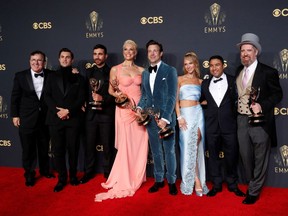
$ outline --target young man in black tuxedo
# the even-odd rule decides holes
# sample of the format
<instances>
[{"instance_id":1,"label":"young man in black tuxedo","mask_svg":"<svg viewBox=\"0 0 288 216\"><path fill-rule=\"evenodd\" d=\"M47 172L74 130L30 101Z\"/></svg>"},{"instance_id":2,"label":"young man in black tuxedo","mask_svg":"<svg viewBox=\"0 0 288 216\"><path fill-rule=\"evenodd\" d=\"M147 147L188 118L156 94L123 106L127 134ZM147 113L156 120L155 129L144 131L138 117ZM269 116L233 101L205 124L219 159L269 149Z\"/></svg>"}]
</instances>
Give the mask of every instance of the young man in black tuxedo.
<instances>
[{"instance_id":1,"label":"young man in black tuxedo","mask_svg":"<svg viewBox=\"0 0 288 216\"><path fill-rule=\"evenodd\" d=\"M81 108L84 104L85 96L84 78L80 74L72 73L72 64L74 57L72 51L66 48L60 49L59 56L60 68L54 73L50 75L47 81L47 85L45 87L45 100L48 106L48 110L46 122L49 126L51 136L52 150L54 157L55 166L58 173L58 183L54 188L54 192L62 191L67 182L68 175L66 165L66 148L69 156L69 172L70 184L74 186L79 184L77 177L77 170L79 147L80 125L82 112Z\"/></svg>"},{"instance_id":2,"label":"young man in black tuxedo","mask_svg":"<svg viewBox=\"0 0 288 216\"><path fill-rule=\"evenodd\" d=\"M49 163L50 161L48 155L49 142L50 138L48 127L45 125L45 121L47 112L47 107L44 101L44 87L48 75L51 71L44 69L46 55L41 51L36 50L30 54L30 68L15 74L11 98L11 115L13 119L13 123L15 127L19 128L19 134L22 147L22 159L23 167L25 171L24 175L26 180L25 185L31 188L35 183L35 167L38 154L39 167L40 175L49 178L53 178L54 176L49 169Z\"/></svg>"},{"instance_id":3,"label":"young man in black tuxedo","mask_svg":"<svg viewBox=\"0 0 288 216\"><path fill-rule=\"evenodd\" d=\"M222 163L226 169L225 179L228 186L228 190L238 196L246 196L238 187L238 182L237 167L239 154L237 136L237 125L236 118L237 114L236 109L236 104L237 98L235 84L235 78L225 73L224 72L224 59L220 56L216 55L209 58L209 67L211 76L209 79L205 79L202 83L202 99L207 101L207 106L204 107L206 144L209 152L208 167L210 176L214 187L207 193L207 196L214 197L217 193L222 191L222 185L223 181L222 172ZM223 160L219 158L220 145L223 147L224 156Z\"/></svg>"}]
</instances>

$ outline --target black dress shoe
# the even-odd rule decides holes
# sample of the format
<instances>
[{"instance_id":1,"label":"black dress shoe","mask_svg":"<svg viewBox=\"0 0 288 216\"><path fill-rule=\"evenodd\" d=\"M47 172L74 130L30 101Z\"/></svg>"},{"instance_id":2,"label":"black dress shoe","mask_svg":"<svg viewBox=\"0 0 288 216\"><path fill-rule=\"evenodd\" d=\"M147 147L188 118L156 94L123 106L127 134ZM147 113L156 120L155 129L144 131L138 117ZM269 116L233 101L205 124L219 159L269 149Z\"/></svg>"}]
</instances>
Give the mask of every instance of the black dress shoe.
<instances>
[{"instance_id":1,"label":"black dress shoe","mask_svg":"<svg viewBox=\"0 0 288 216\"><path fill-rule=\"evenodd\" d=\"M58 182L56 186L54 188L54 192L59 192L63 190L66 184L67 183L62 182Z\"/></svg>"},{"instance_id":2,"label":"black dress shoe","mask_svg":"<svg viewBox=\"0 0 288 216\"><path fill-rule=\"evenodd\" d=\"M75 186L79 185L80 183L78 179L76 178L78 177L73 177L71 178L70 179L70 185Z\"/></svg>"},{"instance_id":3,"label":"black dress shoe","mask_svg":"<svg viewBox=\"0 0 288 216\"><path fill-rule=\"evenodd\" d=\"M217 193L222 191L222 189L215 188L213 187L207 194L206 196L212 197L216 195Z\"/></svg>"},{"instance_id":4,"label":"black dress shoe","mask_svg":"<svg viewBox=\"0 0 288 216\"><path fill-rule=\"evenodd\" d=\"M248 194L244 200L241 202L244 204L253 204L258 200L258 196L252 196Z\"/></svg>"},{"instance_id":5,"label":"black dress shoe","mask_svg":"<svg viewBox=\"0 0 288 216\"><path fill-rule=\"evenodd\" d=\"M93 178L92 176L85 174L80 180L79 182L82 184L85 184L86 183Z\"/></svg>"},{"instance_id":6,"label":"black dress shoe","mask_svg":"<svg viewBox=\"0 0 288 216\"><path fill-rule=\"evenodd\" d=\"M234 188L236 189L227 189L231 192L232 192L237 196L241 197L245 197L247 195L238 188Z\"/></svg>"},{"instance_id":7,"label":"black dress shoe","mask_svg":"<svg viewBox=\"0 0 288 216\"><path fill-rule=\"evenodd\" d=\"M177 195L178 191L175 183L171 184L167 184L169 185L169 194L173 195Z\"/></svg>"},{"instance_id":8,"label":"black dress shoe","mask_svg":"<svg viewBox=\"0 0 288 216\"><path fill-rule=\"evenodd\" d=\"M35 184L35 178L26 178L25 186L26 185L28 187L33 187Z\"/></svg>"},{"instance_id":9,"label":"black dress shoe","mask_svg":"<svg viewBox=\"0 0 288 216\"><path fill-rule=\"evenodd\" d=\"M160 182L155 182L153 186L148 190L149 193L153 193L158 191L160 189L158 188L163 188L164 186L164 181Z\"/></svg>"}]
</instances>

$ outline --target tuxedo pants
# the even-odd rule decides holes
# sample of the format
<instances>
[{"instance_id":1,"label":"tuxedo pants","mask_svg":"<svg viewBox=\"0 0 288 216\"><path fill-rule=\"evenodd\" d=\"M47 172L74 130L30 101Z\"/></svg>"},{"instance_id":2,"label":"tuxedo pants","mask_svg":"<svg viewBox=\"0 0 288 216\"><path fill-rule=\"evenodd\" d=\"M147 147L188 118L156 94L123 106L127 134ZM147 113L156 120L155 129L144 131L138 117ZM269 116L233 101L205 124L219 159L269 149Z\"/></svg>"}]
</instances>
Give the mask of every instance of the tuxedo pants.
<instances>
[{"instance_id":1,"label":"tuxedo pants","mask_svg":"<svg viewBox=\"0 0 288 216\"><path fill-rule=\"evenodd\" d=\"M38 161L40 174L48 174L49 172L49 166L50 160L48 155L49 141L49 134L46 127L44 126L40 126L35 129L24 130L20 128L19 132L20 140L22 148L22 164L25 171L24 175L26 178L30 178L35 176L35 172L34 170L36 166L37 162L37 154L38 156Z\"/></svg>"},{"instance_id":2,"label":"tuxedo pants","mask_svg":"<svg viewBox=\"0 0 288 216\"><path fill-rule=\"evenodd\" d=\"M269 160L271 145L271 140L269 136L264 129L260 126L251 126L248 122L248 116L244 115L238 115L237 119L238 129L238 135L240 155L241 161L245 170L246 178L249 181L249 185L248 189L249 195L256 196L260 194L261 190L264 185L266 177Z\"/></svg>"},{"instance_id":3,"label":"tuxedo pants","mask_svg":"<svg viewBox=\"0 0 288 216\"><path fill-rule=\"evenodd\" d=\"M97 119L94 118L92 121L86 121L86 132L85 155L85 173L92 176L95 172L96 160L96 146L102 144L103 154L103 158L102 162L103 168L103 172L109 174L113 164L115 156L116 151L114 147L115 137L115 122L97 122Z\"/></svg>"},{"instance_id":4,"label":"tuxedo pants","mask_svg":"<svg viewBox=\"0 0 288 216\"><path fill-rule=\"evenodd\" d=\"M208 149L209 153L208 164L209 169L209 173L212 179L213 187L218 189L222 189L223 177L223 170L224 172L224 177L229 189L233 190L233 189L237 188L238 175L237 174L237 167L239 155L237 137L237 133L225 133L221 133L219 128L219 131L212 133L206 133L206 142ZM223 156L221 152L224 152Z\"/></svg>"},{"instance_id":5,"label":"tuxedo pants","mask_svg":"<svg viewBox=\"0 0 288 216\"><path fill-rule=\"evenodd\" d=\"M51 139L52 149L54 156L54 161L56 169L58 173L58 178L60 182L65 182L66 184L68 173L67 175L66 160L66 149L68 153L68 157L69 171L70 179L76 177L77 173L78 157L80 144L79 137L80 132L78 126L50 126Z\"/></svg>"}]
</instances>

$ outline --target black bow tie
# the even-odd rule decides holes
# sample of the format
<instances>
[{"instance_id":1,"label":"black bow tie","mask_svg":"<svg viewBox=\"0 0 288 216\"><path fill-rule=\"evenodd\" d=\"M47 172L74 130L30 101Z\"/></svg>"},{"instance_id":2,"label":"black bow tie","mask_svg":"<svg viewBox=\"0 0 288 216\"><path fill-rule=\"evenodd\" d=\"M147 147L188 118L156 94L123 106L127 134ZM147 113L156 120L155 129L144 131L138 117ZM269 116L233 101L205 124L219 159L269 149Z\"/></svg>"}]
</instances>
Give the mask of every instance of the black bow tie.
<instances>
[{"instance_id":1,"label":"black bow tie","mask_svg":"<svg viewBox=\"0 0 288 216\"><path fill-rule=\"evenodd\" d=\"M39 76L44 77L44 73L34 73L35 78L37 78Z\"/></svg>"},{"instance_id":2,"label":"black bow tie","mask_svg":"<svg viewBox=\"0 0 288 216\"><path fill-rule=\"evenodd\" d=\"M157 65L156 64L153 68L153 66L149 66L148 70L149 70L150 73L154 70L156 74L157 69Z\"/></svg>"},{"instance_id":3,"label":"black bow tie","mask_svg":"<svg viewBox=\"0 0 288 216\"><path fill-rule=\"evenodd\" d=\"M216 83L224 79L222 78L218 78L220 79L216 79L212 82Z\"/></svg>"}]
</instances>

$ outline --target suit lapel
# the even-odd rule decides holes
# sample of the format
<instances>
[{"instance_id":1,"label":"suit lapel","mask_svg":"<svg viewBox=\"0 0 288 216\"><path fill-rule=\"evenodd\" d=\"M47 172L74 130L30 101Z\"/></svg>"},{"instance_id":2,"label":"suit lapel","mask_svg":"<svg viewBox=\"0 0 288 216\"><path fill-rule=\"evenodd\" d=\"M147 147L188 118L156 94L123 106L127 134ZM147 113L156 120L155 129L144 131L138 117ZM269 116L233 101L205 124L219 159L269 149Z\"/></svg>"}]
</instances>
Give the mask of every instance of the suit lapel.
<instances>
[{"instance_id":1,"label":"suit lapel","mask_svg":"<svg viewBox=\"0 0 288 216\"><path fill-rule=\"evenodd\" d=\"M161 87L161 81L166 77L164 76L166 73L166 69L164 65L163 66L163 62L161 62L160 66L157 72L154 84L154 88L153 93L154 95Z\"/></svg>"},{"instance_id":2,"label":"suit lapel","mask_svg":"<svg viewBox=\"0 0 288 216\"><path fill-rule=\"evenodd\" d=\"M30 89L31 90L35 92L35 90L32 78L31 73L30 69L29 71L28 69L25 76Z\"/></svg>"},{"instance_id":3,"label":"suit lapel","mask_svg":"<svg viewBox=\"0 0 288 216\"><path fill-rule=\"evenodd\" d=\"M257 88L260 86L260 83L262 79L261 68L261 63L258 62L257 66L255 70L254 76L252 82L252 87Z\"/></svg>"},{"instance_id":4,"label":"suit lapel","mask_svg":"<svg viewBox=\"0 0 288 216\"><path fill-rule=\"evenodd\" d=\"M56 81L59 88L62 94L65 95L63 81L63 77L61 71L58 71L54 73L57 73L57 81Z\"/></svg>"},{"instance_id":5,"label":"suit lapel","mask_svg":"<svg viewBox=\"0 0 288 216\"><path fill-rule=\"evenodd\" d=\"M28 69L27 72L25 76L26 76L26 79L29 86L29 89L34 93L35 97L39 100L39 99L36 93L32 78L31 73L30 69L29 71Z\"/></svg>"},{"instance_id":6,"label":"suit lapel","mask_svg":"<svg viewBox=\"0 0 288 216\"><path fill-rule=\"evenodd\" d=\"M229 79L231 78L227 76L229 75L226 75L227 83L228 87L227 85L227 89L222 100L220 104L220 107L224 102L225 104L225 102L230 95L231 88L233 87L232 84L233 86L232 79Z\"/></svg>"},{"instance_id":7,"label":"suit lapel","mask_svg":"<svg viewBox=\"0 0 288 216\"><path fill-rule=\"evenodd\" d=\"M211 76L208 81L207 83L206 90L208 94L209 98L210 96L215 106L217 106L217 105L211 93L209 88L210 86L210 84L212 80L213 76Z\"/></svg>"}]
</instances>

